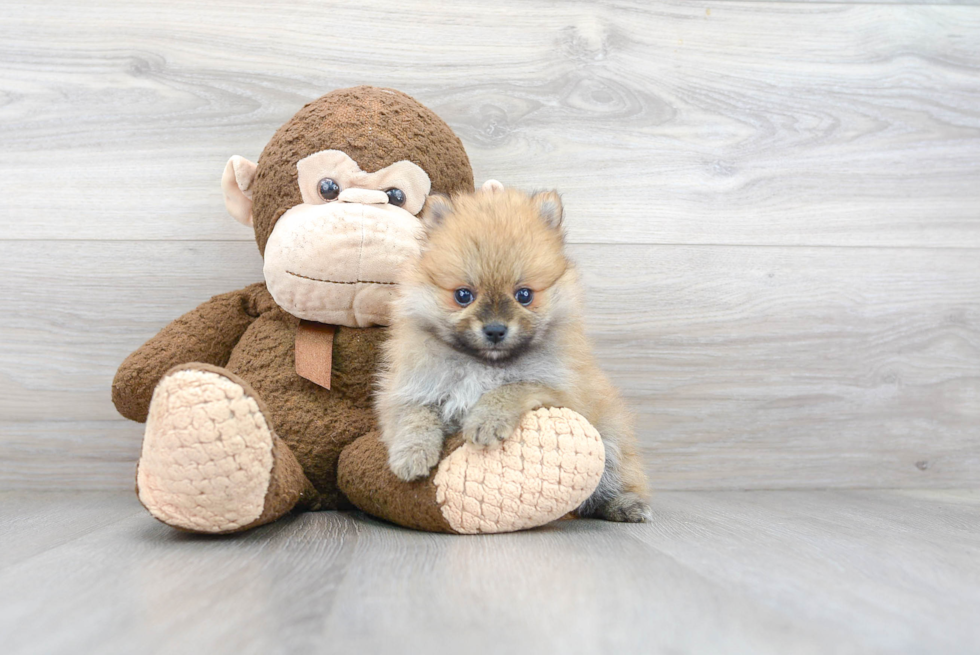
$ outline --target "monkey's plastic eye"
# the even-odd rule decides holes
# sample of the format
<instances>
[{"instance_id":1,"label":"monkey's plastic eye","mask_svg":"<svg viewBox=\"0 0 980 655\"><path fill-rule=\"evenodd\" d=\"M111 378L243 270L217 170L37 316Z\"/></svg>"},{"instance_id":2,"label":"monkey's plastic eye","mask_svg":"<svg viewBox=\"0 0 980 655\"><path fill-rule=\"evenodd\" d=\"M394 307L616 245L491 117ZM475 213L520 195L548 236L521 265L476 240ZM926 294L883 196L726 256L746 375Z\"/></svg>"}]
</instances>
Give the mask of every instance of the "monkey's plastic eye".
<instances>
[{"instance_id":1,"label":"monkey's plastic eye","mask_svg":"<svg viewBox=\"0 0 980 655\"><path fill-rule=\"evenodd\" d=\"M400 207L403 206L406 200L406 196L402 190L396 188L392 188L385 191L387 195L389 204Z\"/></svg>"},{"instance_id":2,"label":"monkey's plastic eye","mask_svg":"<svg viewBox=\"0 0 980 655\"><path fill-rule=\"evenodd\" d=\"M454 294L454 298L457 304L464 307L472 303L474 299L474 294L469 288L462 287L455 290Z\"/></svg>"},{"instance_id":3,"label":"monkey's plastic eye","mask_svg":"<svg viewBox=\"0 0 980 655\"><path fill-rule=\"evenodd\" d=\"M523 306L528 306L533 300L533 291L528 288L519 288L515 294L515 299Z\"/></svg>"},{"instance_id":4,"label":"monkey's plastic eye","mask_svg":"<svg viewBox=\"0 0 980 655\"><path fill-rule=\"evenodd\" d=\"M319 181L318 186L318 190L319 194L324 200L328 201L336 199L339 195L340 191L339 185L332 178L324 178Z\"/></svg>"}]
</instances>

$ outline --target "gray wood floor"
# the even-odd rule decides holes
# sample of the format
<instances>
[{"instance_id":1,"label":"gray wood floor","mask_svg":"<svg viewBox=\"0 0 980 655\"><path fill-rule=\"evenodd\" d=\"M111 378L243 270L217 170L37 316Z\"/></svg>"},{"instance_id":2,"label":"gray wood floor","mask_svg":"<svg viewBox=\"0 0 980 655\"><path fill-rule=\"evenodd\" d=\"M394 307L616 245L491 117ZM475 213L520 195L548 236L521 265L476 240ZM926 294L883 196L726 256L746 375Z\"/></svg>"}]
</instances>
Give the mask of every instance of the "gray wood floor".
<instances>
[{"instance_id":1,"label":"gray wood floor","mask_svg":"<svg viewBox=\"0 0 980 655\"><path fill-rule=\"evenodd\" d=\"M0 493L0 641L5 655L48 653L311 653L315 652L548 653L977 653L980 649L980 491L756 491L752 492L666 492L655 495L653 523L633 526L571 520L527 533L465 538L407 531L360 516L328 512L300 515L237 537L205 538L175 532L150 518L129 493Z\"/></svg>"}]
</instances>

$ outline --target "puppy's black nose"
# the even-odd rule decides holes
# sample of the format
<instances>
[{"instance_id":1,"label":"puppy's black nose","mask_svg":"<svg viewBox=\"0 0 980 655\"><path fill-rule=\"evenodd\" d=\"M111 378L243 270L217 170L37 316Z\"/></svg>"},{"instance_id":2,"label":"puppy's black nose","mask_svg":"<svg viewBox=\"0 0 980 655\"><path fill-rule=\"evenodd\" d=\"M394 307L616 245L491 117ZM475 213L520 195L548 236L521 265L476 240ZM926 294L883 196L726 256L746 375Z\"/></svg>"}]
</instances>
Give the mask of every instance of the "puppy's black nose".
<instances>
[{"instance_id":1,"label":"puppy's black nose","mask_svg":"<svg viewBox=\"0 0 980 655\"><path fill-rule=\"evenodd\" d=\"M506 325L499 323L492 323L484 326L483 331L484 335L491 343L496 344L502 341L506 336L508 330Z\"/></svg>"}]
</instances>

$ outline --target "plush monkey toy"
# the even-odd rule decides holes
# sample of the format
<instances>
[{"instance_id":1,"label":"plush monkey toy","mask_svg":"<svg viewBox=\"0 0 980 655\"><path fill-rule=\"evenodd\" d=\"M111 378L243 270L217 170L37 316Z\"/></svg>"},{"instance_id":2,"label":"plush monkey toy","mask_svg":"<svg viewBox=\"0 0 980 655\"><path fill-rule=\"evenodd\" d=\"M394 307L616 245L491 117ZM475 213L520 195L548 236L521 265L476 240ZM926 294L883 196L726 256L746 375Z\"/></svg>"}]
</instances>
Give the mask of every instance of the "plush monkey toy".
<instances>
[{"instance_id":1,"label":"plush monkey toy","mask_svg":"<svg viewBox=\"0 0 980 655\"><path fill-rule=\"evenodd\" d=\"M372 385L399 264L419 248L420 215L429 193L450 194L474 189L470 165L460 140L441 119L407 95L390 89L360 87L334 91L308 104L276 132L256 164L237 156L228 161L222 180L227 209L239 221L252 227L264 264L264 282L215 297L171 323L124 361L113 381L112 399L122 416L147 424L136 476L139 500L154 517L175 528L202 533L230 533L271 522L294 510L360 509L395 523L424 530L462 533L501 532L542 525L574 509L593 492L603 469L604 453L597 432L580 416L564 408L539 409L525 416L518 430L499 447L483 449L449 437L441 461L428 479L402 483L388 470L386 449L378 437L371 404Z\"/></svg>"}]
</instances>

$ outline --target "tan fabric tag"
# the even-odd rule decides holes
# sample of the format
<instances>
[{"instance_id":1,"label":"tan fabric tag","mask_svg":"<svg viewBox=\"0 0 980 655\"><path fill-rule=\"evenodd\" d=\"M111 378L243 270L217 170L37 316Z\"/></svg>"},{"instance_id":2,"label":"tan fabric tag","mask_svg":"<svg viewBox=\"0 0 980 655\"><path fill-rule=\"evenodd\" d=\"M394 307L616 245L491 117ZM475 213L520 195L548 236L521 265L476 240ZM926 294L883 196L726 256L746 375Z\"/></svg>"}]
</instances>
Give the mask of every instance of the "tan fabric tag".
<instances>
[{"instance_id":1,"label":"tan fabric tag","mask_svg":"<svg viewBox=\"0 0 980 655\"><path fill-rule=\"evenodd\" d=\"M335 330L335 326L306 320L301 320L296 332L295 347L295 353L296 371L299 376L309 380L325 388L330 389L332 362L332 352Z\"/></svg>"}]
</instances>

